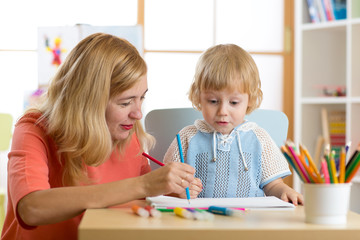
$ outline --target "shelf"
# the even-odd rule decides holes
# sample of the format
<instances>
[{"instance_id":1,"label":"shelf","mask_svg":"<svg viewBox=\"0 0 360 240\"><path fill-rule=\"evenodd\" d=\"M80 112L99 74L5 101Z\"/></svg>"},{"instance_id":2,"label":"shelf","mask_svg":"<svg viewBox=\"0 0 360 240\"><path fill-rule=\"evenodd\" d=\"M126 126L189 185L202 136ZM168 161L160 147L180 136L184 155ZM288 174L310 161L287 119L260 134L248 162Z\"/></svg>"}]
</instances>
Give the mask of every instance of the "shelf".
<instances>
[{"instance_id":1,"label":"shelf","mask_svg":"<svg viewBox=\"0 0 360 240\"><path fill-rule=\"evenodd\" d=\"M304 97L301 99L301 103L304 104L345 104L347 101L348 100L344 97Z\"/></svg>"},{"instance_id":2,"label":"shelf","mask_svg":"<svg viewBox=\"0 0 360 240\"><path fill-rule=\"evenodd\" d=\"M350 20L352 25L359 25L360 23L360 18L355 18L357 19L352 19Z\"/></svg>"},{"instance_id":3,"label":"shelf","mask_svg":"<svg viewBox=\"0 0 360 240\"><path fill-rule=\"evenodd\" d=\"M334 21L325 22L315 23L307 23L303 24L301 28L302 28L303 31L321 30L328 29L333 29L342 28L346 27L348 20L338 20ZM358 20L357 18L356 20Z\"/></svg>"},{"instance_id":4,"label":"shelf","mask_svg":"<svg viewBox=\"0 0 360 240\"><path fill-rule=\"evenodd\" d=\"M360 104L360 97L355 97L351 98L351 103L358 104Z\"/></svg>"},{"instance_id":5,"label":"shelf","mask_svg":"<svg viewBox=\"0 0 360 240\"><path fill-rule=\"evenodd\" d=\"M360 0L347 0L347 19L315 23L311 23L307 5L307 0L295 0L295 28L296 32L295 51L295 103L294 142L300 142L307 146L311 155L315 155L317 139L323 135L323 118L321 114L323 108L327 110L328 116L333 112L341 111L345 113L345 124L346 128L345 133L346 142L352 141L352 152L359 142L360 144L360 124L358 124L360 117L360 14ZM326 89L329 93L335 90L339 87L346 90L346 96L338 97L326 97L324 93ZM358 181L360 181L360 173L358 173ZM297 183L295 183L295 177L294 182L295 188Z\"/></svg>"}]
</instances>

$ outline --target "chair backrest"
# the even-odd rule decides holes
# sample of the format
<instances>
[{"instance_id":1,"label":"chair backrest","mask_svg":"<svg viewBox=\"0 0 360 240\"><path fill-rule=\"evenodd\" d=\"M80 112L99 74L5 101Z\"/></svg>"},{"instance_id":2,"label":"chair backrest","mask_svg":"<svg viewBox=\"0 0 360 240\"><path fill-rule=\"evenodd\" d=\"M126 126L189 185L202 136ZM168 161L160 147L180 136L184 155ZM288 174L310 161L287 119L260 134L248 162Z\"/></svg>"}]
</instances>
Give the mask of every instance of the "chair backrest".
<instances>
[{"instance_id":1,"label":"chair backrest","mask_svg":"<svg viewBox=\"0 0 360 240\"><path fill-rule=\"evenodd\" d=\"M162 161L165 154L172 141L176 136L177 133L184 127L193 124L196 119L203 119L202 113L192 108L174 108L170 109L159 109L153 110L148 113L145 118L145 130L156 138L156 143L155 147L151 150L149 152L150 155L159 160ZM151 161L151 168L155 169L159 167Z\"/></svg>"},{"instance_id":2,"label":"chair backrest","mask_svg":"<svg viewBox=\"0 0 360 240\"><path fill-rule=\"evenodd\" d=\"M156 138L156 144L154 148L148 152L150 155L159 160L162 161L165 154L172 141L176 136L177 133L184 127L193 124L196 119L203 119L202 113L192 108L175 108L171 109L158 109L150 111L145 118L145 130ZM257 109L245 117L245 118L256 123L267 131L274 140L278 146L283 145L287 137L288 125L288 118L283 112L274 110ZM152 169L158 168L158 165L151 162Z\"/></svg>"},{"instance_id":3,"label":"chair backrest","mask_svg":"<svg viewBox=\"0 0 360 240\"><path fill-rule=\"evenodd\" d=\"M11 115L9 114L0 113L0 151L4 151L9 149L10 142L12 135L12 129L13 119Z\"/></svg>"},{"instance_id":4,"label":"chair backrest","mask_svg":"<svg viewBox=\"0 0 360 240\"><path fill-rule=\"evenodd\" d=\"M283 145L287 138L289 124L288 117L281 111L276 110L260 109L255 109L251 114L246 116L245 119L256 123L261 127L266 130L275 142L279 147Z\"/></svg>"}]
</instances>

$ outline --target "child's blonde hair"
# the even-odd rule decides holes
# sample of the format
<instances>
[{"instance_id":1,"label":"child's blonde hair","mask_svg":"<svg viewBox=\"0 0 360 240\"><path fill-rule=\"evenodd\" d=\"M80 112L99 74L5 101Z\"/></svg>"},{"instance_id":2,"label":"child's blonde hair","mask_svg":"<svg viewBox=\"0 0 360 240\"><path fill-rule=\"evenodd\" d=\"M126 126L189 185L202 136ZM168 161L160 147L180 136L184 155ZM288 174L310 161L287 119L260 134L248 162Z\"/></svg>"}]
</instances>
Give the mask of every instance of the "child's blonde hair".
<instances>
[{"instance_id":1,"label":"child's blonde hair","mask_svg":"<svg viewBox=\"0 0 360 240\"><path fill-rule=\"evenodd\" d=\"M238 90L242 93L247 93L249 96L249 102L246 114L250 113L254 110L259 107L262 101L263 95L261 88L261 83L257 67L252 57L244 50L240 47L234 44L221 44L212 47L205 51L201 56L197 64L194 80L190 88L189 94L189 98L195 108L201 111L200 98L200 92L206 90L214 90L218 91L227 89Z\"/></svg>"}]
</instances>

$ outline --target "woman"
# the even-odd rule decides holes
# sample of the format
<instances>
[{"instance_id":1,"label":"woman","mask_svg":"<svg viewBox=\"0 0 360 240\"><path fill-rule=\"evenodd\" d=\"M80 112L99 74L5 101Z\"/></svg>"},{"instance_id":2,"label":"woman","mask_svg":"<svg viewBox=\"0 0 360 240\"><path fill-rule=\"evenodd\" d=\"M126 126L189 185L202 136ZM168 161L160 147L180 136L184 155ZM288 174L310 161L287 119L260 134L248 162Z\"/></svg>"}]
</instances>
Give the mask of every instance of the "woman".
<instances>
[{"instance_id":1,"label":"woman","mask_svg":"<svg viewBox=\"0 0 360 240\"><path fill-rule=\"evenodd\" d=\"M85 210L89 208L101 208L119 204L149 196L182 192L193 180L194 169L188 165L179 163L169 164L152 172L147 161L140 153L145 149L149 149L154 143L153 137L145 133L139 121L142 117L141 106L147 92L147 67L135 47L126 41L108 34L97 33L89 36L80 42L71 52L53 79L41 105L28 110L16 124L8 164L8 208L1 239L76 239L78 225Z\"/></svg>"}]
</instances>

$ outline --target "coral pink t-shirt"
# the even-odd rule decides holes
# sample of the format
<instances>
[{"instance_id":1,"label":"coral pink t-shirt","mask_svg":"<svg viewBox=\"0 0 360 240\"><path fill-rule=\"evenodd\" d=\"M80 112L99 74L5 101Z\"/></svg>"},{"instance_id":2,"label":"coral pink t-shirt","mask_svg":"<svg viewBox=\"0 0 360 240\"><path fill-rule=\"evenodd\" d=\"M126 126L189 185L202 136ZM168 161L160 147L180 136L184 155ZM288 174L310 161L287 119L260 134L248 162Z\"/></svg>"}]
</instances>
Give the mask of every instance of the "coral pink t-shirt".
<instances>
[{"instance_id":1,"label":"coral pink t-shirt","mask_svg":"<svg viewBox=\"0 0 360 240\"><path fill-rule=\"evenodd\" d=\"M35 124L41 114L27 114L19 120L15 127L12 143L11 151L8 155L8 201L7 212L1 238L2 240L29 239L50 239L54 240L59 239L77 239L78 226L81 220L83 213L77 216L68 220L53 224L31 227L24 224L18 216L16 211L16 207L20 199L31 192L58 187L63 187L62 180L63 167L59 163L56 153L56 146L52 139L46 133L46 128L44 124ZM89 178L98 184L139 176L151 171L148 161L140 154L140 148L139 141L134 133L131 141L121 157L117 151L114 151L108 160L98 167L87 167Z\"/></svg>"}]
</instances>

